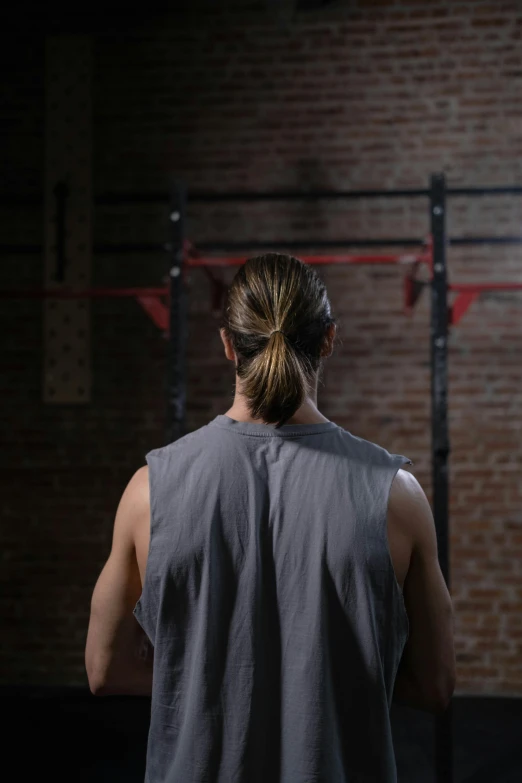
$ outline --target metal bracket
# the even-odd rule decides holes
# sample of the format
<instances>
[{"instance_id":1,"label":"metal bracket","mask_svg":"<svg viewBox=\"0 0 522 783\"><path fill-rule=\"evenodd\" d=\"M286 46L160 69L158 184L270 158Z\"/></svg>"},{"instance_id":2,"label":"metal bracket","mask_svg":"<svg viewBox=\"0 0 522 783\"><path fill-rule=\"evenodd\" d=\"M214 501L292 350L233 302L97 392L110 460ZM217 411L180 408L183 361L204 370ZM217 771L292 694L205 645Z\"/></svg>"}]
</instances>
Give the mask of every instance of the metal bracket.
<instances>
[{"instance_id":1,"label":"metal bracket","mask_svg":"<svg viewBox=\"0 0 522 783\"><path fill-rule=\"evenodd\" d=\"M159 297L153 296L137 296L136 300L145 312L151 319L155 325L165 332L168 337L169 330L169 307L163 303Z\"/></svg>"},{"instance_id":2,"label":"metal bracket","mask_svg":"<svg viewBox=\"0 0 522 783\"><path fill-rule=\"evenodd\" d=\"M411 315L416 304L426 286L426 282L416 279L416 274L419 266L419 262L415 261L408 275L404 279L404 311L406 315Z\"/></svg>"},{"instance_id":3,"label":"metal bracket","mask_svg":"<svg viewBox=\"0 0 522 783\"><path fill-rule=\"evenodd\" d=\"M459 292L453 303L449 308L449 323L452 325L457 325L473 303L479 298L479 292Z\"/></svg>"}]
</instances>

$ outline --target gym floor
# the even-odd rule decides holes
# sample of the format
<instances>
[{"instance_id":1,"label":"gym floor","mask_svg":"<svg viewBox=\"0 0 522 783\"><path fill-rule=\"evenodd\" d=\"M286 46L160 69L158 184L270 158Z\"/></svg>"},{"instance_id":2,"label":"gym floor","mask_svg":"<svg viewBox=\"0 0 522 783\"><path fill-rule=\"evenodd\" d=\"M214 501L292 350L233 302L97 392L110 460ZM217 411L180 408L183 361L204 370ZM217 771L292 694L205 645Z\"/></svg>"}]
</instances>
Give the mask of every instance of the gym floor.
<instances>
[{"instance_id":1,"label":"gym floor","mask_svg":"<svg viewBox=\"0 0 522 783\"><path fill-rule=\"evenodd\" d=\"M11 734L4 746L12 752L12 765L5 759L4 766L17 770L16 780L46 779L79 783L143 783L150 702L147 698L124 697L95 698L85 689L4 688L3 701L10 719ZM455 755L454 759L455 783L519 783L522 779L522 699L475 697L456 697L453 702ZM434 783L433 752L434 720L430 715L394 705L392 715L399 783Z\"/></svg>"}]
</instances>

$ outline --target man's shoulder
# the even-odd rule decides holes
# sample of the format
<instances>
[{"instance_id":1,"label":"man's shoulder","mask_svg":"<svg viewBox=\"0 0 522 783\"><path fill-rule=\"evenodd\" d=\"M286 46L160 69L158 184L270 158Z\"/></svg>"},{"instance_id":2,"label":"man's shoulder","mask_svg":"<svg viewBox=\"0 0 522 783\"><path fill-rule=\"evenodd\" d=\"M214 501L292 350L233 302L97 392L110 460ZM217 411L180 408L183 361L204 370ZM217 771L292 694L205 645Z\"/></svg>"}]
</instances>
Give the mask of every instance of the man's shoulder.
<instances>
[{"instance_id":1,"label":"man's shoulder","mask_svg":"<svg viewBox=\"0 0 522 783\"><path fill-rule=\"evenodd\" d=\"M356 461L369 465L399 468L404 465L413 465L412 460L408 457L401 454L389 450L385 447L377 442L360 437L345 429L341 429L343 440L348 454Z\"/></svg>"},{"instance_id":2,"label":"man's shoulder","mask_svg":"<svg viewBox=\"0 0 522 783\"><path fill-rule=\"evenodd\" d=\"M157 447L152 449L147 452L146 457L147 463L149 459L168 460L171 456L175 455L180 451L185 451L189 450L193 447L208 441L208 435L207 424L186 434L175 440L163 446Z\"/></svg>"}]
</instances>

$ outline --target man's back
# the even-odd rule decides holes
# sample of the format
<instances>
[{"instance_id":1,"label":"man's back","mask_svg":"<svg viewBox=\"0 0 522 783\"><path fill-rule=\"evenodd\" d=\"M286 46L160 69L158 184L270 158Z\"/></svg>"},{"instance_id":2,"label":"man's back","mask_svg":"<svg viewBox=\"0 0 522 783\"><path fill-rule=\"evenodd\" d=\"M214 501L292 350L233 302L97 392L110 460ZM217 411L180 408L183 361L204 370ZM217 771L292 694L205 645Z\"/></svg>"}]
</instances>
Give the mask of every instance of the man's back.
<instances>
[{"instance_id":1,"label":"man's back","mask_svg":"<svg viewBox=\"0 0 522 783\"><path fill-rule=\"evenodd\" d=\"M134 612L154 645L154 681L147 772L150 783L189 781L309 783L315 781L394 783L396 775L389 715L396 673L408 636L408 618L391 557L387 527L388 496L396 473L409 460L354 436L331 422L275 428L217 416L209 425L148 456L151 512L151 541L142 596Z\"/></svg>"}]
</instances>

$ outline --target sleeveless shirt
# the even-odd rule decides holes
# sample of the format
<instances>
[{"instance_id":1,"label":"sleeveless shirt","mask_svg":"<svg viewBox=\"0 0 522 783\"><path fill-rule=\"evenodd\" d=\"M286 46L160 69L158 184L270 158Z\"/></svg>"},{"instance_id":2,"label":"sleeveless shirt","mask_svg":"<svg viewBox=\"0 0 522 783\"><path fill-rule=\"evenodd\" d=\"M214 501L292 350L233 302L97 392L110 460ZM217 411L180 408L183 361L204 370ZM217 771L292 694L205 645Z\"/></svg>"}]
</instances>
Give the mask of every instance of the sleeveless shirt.
<instances>
[{"instance_id":1,"label":"sleeveless shirt","mask_svg":"<svg viewBox=\"0 0 522 783\"><path fill-rule=\"evenodd\" d=\"M151 515L150 546L142 594L133 612L154 647L153 685L145 783L396 783L397 777L389 714L396 672L410 630L402 594L394 572L387 537L387 504L392 481L400 466L412 461L352 434L333 422L280 426L241 422L220 414L208 424L148 454Z\"/></svg>"}]
</instances>

